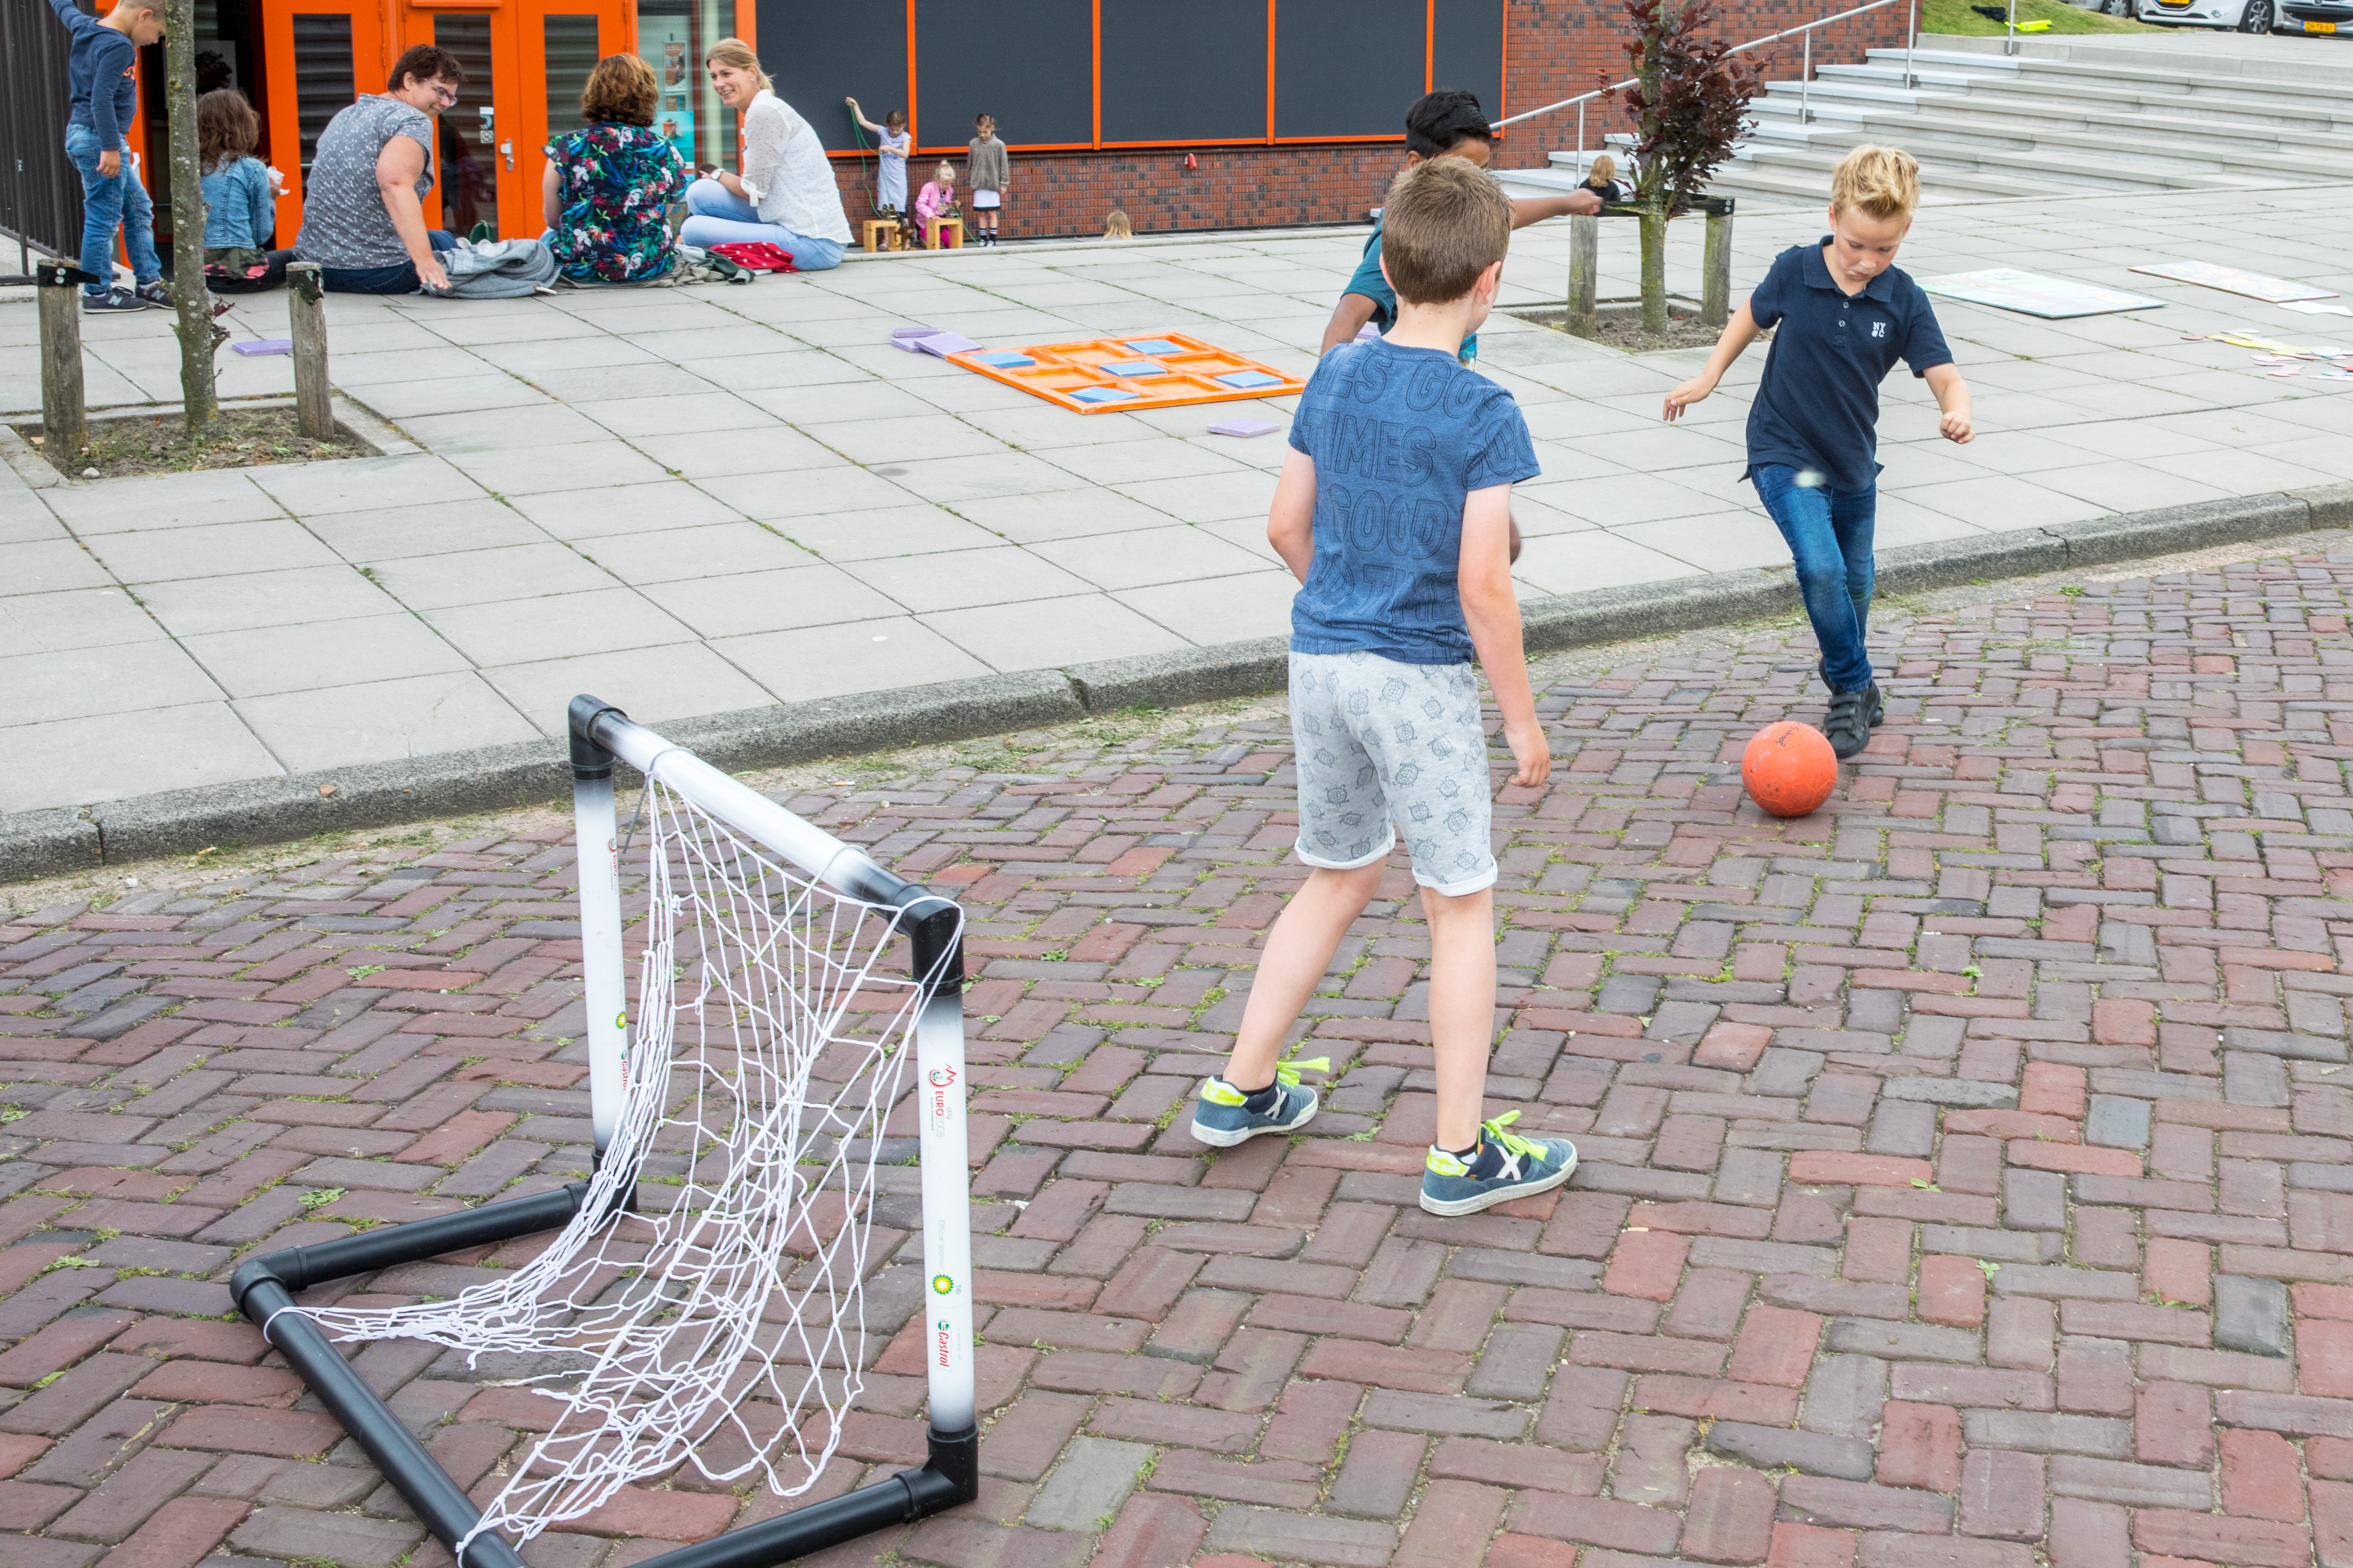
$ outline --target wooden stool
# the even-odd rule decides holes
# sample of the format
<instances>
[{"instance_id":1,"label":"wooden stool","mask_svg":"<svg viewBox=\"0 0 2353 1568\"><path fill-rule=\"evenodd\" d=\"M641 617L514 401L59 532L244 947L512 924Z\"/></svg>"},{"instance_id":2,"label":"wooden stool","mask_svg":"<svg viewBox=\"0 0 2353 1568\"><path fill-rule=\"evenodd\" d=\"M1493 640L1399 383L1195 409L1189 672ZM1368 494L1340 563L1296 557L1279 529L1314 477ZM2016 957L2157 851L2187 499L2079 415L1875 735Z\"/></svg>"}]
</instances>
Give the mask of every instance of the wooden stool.
<instances>
[{"instance_id":1,"label":"wooden stool","mask_svg":"<svg viewBox=\"0 0 2353 1568\"><path fill-rule=\"evenodd\" d=\"M934 216L924 219L923 226L925 247L933 249L944 248L961 248L963 226L961 218Z\"/></svg>"},{"instance_id":2,"label":"wooden stool","mask_svg":"<svg viewBox=\"0 0 2353 1568\"><path fill-rule=\"evenodd\" d=\"M896 250L899 247L899 222L894 219L869 219L862 222L863 247L869 253L883 250Z\"/></svg>"}]
</instances>

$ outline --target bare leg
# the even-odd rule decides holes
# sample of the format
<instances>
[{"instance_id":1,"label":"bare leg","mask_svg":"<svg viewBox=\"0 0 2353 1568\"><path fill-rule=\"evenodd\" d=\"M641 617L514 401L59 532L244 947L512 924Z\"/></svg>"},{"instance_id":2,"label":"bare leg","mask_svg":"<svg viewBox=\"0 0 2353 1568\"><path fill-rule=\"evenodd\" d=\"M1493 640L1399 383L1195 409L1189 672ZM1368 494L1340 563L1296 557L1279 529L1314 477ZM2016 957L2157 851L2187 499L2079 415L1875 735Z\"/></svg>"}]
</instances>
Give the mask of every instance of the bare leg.
<instances>
[{"instance_id":1,"label":"bare leg","mask_svg":"<svg viewBox=\"0 0 2353 1568\"><path fill-rule=\"evenodd\" d=\"M1245 1012L1225 1077L1231 1087L1251 1093L1272 1085L1282 1041L1328 968L1340 941L1377 892L1387 868L1382 861L1351 870L1313 869L1306 882L1284 908L1269 934L1245 1007ZM1493 957L1491 939L1488 958L1492 1012Z\"/></svg>"},{"instance_id":2,"label":"bare leg","mask_svg":"<svg viewBox=\"0 0 2353 1568\"><path fill-rule=\"evenodd\" d=\"M1457 1152L1472 1147L1480 1139L1484 1079L1493 1031L1497 984L1492 889L1450 898L1424 887L1421 898L1430 931L1432 955L1429 1006L1435 1053L1437 1082L1436 1142L1440 1148Z\"/></svg>"}]
</instances>

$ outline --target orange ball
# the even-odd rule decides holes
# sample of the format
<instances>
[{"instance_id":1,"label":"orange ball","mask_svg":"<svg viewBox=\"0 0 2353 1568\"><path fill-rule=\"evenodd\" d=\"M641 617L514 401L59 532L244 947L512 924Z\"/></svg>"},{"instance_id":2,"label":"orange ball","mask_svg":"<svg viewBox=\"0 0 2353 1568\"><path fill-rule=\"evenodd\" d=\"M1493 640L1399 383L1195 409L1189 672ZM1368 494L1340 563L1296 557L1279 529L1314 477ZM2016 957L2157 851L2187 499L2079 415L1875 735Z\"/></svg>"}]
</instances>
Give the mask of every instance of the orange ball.
<instances>
[{"instance_id":1,"label":"orange ball","mask_svg":"<svg viewBox=\"0 0 2353 1568\"><path fill-rule=\"evenodd\" d=\"M1766 812L1780 817L1800 816L1817 810L1831 794L1838 778L1838 762L1829 740L1817 729L1794 721L1780 721L1761 730L1746 747L1742 760L1742 781L1748 795Z\"/></svg>"}]
</instances>

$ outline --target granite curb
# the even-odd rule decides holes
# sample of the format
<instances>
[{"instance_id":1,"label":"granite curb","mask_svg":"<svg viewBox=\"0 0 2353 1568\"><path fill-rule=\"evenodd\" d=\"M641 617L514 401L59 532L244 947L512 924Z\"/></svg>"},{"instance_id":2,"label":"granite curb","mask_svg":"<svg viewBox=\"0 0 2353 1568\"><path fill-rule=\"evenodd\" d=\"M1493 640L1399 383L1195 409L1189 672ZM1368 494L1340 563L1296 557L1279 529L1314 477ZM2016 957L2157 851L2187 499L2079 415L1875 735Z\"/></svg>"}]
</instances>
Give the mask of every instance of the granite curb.
<instances>
[{"instance_id":1,"label":"granite curb","mask_svg":"<svg viewBox=\"0 0 2353 1568\"><path fill-rule=\"evenodd\" d=\"M313 835L560 801L568 782L564 744L551 740L194 788L88 805L0 815L0 881L17 880L224 845L289 841ZM1285 681L1285 639L1271 638L802 702L659 723L663 734L719 767L747 770L1038 728L1138 706L1168 707L1279 691ZM1884 593L1921 592L2353 526L2353 482L2197 503L2071 523L1894 548L1879 553L1878 586ZM1683 633L1795 612L1799 604L1789 571L1747 569L1527 601L1523 607L1526 645L1533 654Z\"/></svg>"}]
</instances>

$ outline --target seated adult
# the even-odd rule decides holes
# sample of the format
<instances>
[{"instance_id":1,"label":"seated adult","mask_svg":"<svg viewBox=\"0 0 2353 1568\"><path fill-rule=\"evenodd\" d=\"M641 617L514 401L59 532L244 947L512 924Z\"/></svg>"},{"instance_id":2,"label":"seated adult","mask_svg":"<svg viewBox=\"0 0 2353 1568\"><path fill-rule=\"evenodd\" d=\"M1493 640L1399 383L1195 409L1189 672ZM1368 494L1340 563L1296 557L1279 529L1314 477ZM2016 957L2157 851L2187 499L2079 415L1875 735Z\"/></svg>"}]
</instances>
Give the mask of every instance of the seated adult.
<instances>
[{"instance_id":1,"label":"seated adult","mask_svg":"<svg viewBox=\"0 0 2353 1568\"><path fill-rule=\"evenodd\" d=\"M605 58L593 68L579 101L586 125L547 144L542 198L548 231L543 237L563 276L577 281L621 284L663 278L677 258L664 210L686 190L690 179L678 150L651 128L659 102L659 85L652 68L638 56L617 54Z\"/></svg>"},{"instance_id":2,"label":"seated adult","mask_svg":"<svg viewBox=\"0 0 2353 1568\"><path fill-rule=\"evenodd\" d=\"M681 242L706 248L724 243L765 243L791 253L797 270L813 271L838 267L851 237L833 171L815 131L772 90L772 83L748 44L733 38L721 40L707 52L706 67L722 102L743 112L743 174L710 169L688 189L685 199L690 214L678 235Z\"/></svg>"},{"instance_id":3,"label":"seated adult","mask_svg":"<svg viewBox=\"0 0 2353 1568\"><path fill-rule=\"evenodd\" d=\"M1593 159L1581 188L1592 192L1604 202L1623 201L1631 194L1629 186L1616 180L1616 166L1614 158L1603 153Z\"/></svg>"},{"instance_id":4,"label":"seated adult","mask_svg":"<svg viewBox=\"0 0 2353 1568\"><path fill-rule=\"evenodd\" d=\"M434 253L456 247L452 235L426 227L421 200L433 187L430 156L434 116L454 105L466 74L456 58L431 45L417 45L402 53L391 69L385 95L364 95L334 116L320 136L303 193L303 222L294 247L296 259L321 264L322 287L332 291L375 294L411 294L423 286L447 289L448 276Z\"/></svg>"}]
</instances>

